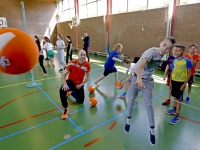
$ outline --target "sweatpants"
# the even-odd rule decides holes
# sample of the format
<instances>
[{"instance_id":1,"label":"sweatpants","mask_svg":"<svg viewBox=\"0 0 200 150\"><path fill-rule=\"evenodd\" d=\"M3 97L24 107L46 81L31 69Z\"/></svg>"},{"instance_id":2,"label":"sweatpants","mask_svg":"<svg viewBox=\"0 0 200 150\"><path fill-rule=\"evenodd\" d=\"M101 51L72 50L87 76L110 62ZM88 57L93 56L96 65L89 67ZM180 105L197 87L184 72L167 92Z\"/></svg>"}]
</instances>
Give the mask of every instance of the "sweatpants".
<instances>
[{"instance_id":1,"label":"sweatpants","mask_svg":"<svg viewBox=\"0 0 200 150\"><path fill-rule=\"evenodd\" d=\"M40 65L43 70L43 73L47 73L45 68L43 64L44 56L42 55L39 56L39 61Z\"/></svg>"},{"instance_id":2,"label":"sweatpants","mask_svg":"<svg viewBox=\"0 0 200 150\"><path fill-rule=\"evenodd\" d=\"M137 79L135 76L133 76L130 87L129 91L129 95L127 111L127 117L131 117L132 116L132 112L133 106L140 91L142 92L142 95L144 99L145 103L145 105L150 126L155 126L154 115L154 111L152 101L153 97L153 93L152 93L154 86L153 79L142 79L143 82L145 86L145 88L139 88L137 84L135 84L135 83Z\"/></svg>"},{"instance_id":3,"label":"sweatpants","mask_svg":"<svg viewBox=\"0 0 200 150\"><path fill-rule=\"evenodd\" d=\"M64 60L64 50L57 50L58 60L60 65L60 69L65 69L66 64Z\"/></svg>"},{"instance_id":4,"label":"sweatpants","mask_svg":"<svg viewBox=\"0 0 200 150\"><path fill-rule=\"evenodd\" d=\"M82 104L84 102L85 96L84 90L84 86L83 85L80 89L76 89L75 85L71 80L67 80L66 82L69 88L69 90L67 91L62 90L63 84L61 87L59 93L60 91L60 97L62 105L64 108L68 108L67 96L66 95L68 91L72 91L74 93L70 94L76 99L76 101Z\"/></svg>"}]
</instances>

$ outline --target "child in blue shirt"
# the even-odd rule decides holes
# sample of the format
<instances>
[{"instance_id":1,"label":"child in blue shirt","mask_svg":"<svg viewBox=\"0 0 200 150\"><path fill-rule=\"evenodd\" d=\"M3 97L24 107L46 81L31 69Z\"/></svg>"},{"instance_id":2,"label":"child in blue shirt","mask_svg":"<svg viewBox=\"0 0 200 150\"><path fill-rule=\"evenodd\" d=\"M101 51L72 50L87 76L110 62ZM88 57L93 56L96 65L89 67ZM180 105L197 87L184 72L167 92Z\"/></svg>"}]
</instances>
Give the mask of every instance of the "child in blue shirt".
<instances>
[{"instance_id":1,"label":"child in blue shirt","mask_svg":"<svg viewBox=\"0 0 200 150\"><path fill-rule=\"evenodd\" d=\"M107 59L104 65L104 69L105 67L103 75L102 75L93 83L97 85L97 86L101 86L97 83L100 81L105 78L105 77L111 73L114 73L115 75L115 82L119 81L118 80L118 75L116 67L114 66L116 61L121 62L123 61L119 59L118 60L119 54L122 50L123 48L122 44L118 43L114 46L114 47L112 51L111 51L107 57Z\"/></svg>"}]
</instances>

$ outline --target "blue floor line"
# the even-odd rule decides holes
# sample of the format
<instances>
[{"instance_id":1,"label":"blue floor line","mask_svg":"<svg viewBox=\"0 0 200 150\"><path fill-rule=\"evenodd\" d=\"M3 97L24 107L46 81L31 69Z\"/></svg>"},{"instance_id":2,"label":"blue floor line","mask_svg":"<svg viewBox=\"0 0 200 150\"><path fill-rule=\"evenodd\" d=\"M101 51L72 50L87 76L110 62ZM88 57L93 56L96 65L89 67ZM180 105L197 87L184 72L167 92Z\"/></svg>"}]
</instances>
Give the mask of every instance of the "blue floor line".
<instances>
[{"instance_id":1,"label":"blue floor line","mask_svg":"<svg viewBox=\"0 0 200 150\"><path fill-rule=\"evenodd\" d=\"M48 149L48 150L52 150L57 148L63 145L64 144L65 144L83 135L93 130L106 124L107 123L112 121L118 118L126 113L126 111L114 117L99 124L87 130L83 133L77 135L73 137L58 144ZM158 95L153 98L153 101L163 95L169 91L166 91ZM133 110L138 108L144 105L146 103L144 102L139 105L133 108Z\"/></svg>"},{"instance_id":2,"label":"blue floor line","mask_svg":"<svg viewBox=\"0 0 200 150\"><path fill-rule=\"evenodd\" d=\"M1 139L0 137L0 141L3 140L4 140L11 137L19 134L27 131L35 128L46 124L54 121L58 119L60 119L60 117L56 117L56 118L49 120L34 126L28 128L14 133L3 137Z\"/></svg>"}]
</instances>

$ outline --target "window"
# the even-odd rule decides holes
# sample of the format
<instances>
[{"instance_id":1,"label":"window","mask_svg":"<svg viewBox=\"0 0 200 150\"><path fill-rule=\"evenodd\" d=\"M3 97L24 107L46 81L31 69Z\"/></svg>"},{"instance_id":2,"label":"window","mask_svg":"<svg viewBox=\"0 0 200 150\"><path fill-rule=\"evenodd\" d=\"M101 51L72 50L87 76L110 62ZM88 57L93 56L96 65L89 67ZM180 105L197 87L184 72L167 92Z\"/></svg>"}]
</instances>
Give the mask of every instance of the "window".
<instances>
[{"instance_id":1,"label":"window","mask_svg":"<svg viewBox=\"0 0 200 150\"><path fill-rule=\"evenodd\" d=\"M86 0L79 0L79 6L82 5L86 4Z\"/></svg>"},{"instance_id":2,"label":"window","mask_svg":"<svg viewBox=\"0 0 200 150\"><path fill-rule=\"evenodd\" d=\"M112 14L122 13L127 12L127 8L128 4L127 6L127 0L122 0L124 1L120 0L112 0Z\"/></svg>"},{"instance_id":3,"label":"window","mask_svg":"<svg viewBox=\"0 0 200 150\"><path fill-rule=\"evenodd\" d=\"M88 16L86 17L93 17L97 16L97 3L95 2L93 3L91 3L87 5L88 13L87 12Z\"/></svg>"},{"instance_id":4,"label":"window","mask_svg":"<svg viewBox=\"0 0 200 150\"><path fill-rule=\"evenodd\" d=\"M69 8L74 8L75 7L74 2L74 0L69 0Z\"/></svg>"},{"instance_id":5,"label":"window","mask_svg":"<svg viewBox=\"0 0 200 150\"><path fill-rule=\"evenodd\" d=\"M195 3L200 3L200 0L180 0L180 5L190 4Z\"/></svg>"},{"instance_id":6,"label":"window","mask_svg":"<svg viewBox=\"0 0 200 150\"><path fill-rule=\"evenodd\" d=\"M98 6L98 14L96 15L101 16L102 16L106 14L106 5L107 5L105 0L101 0L97 2Z\"/></svg>"},{"instance_id":7,"label":"window","mask_svg":"<svg viewBox=\"0 0 200 150\"><path fill-rule=\"evenodd\" d=\"M147 0L139 0L141 1L135 0L128 0L128 12L142 10L147 9Z\"/></svg>"},{"instance_id":8,"label":"window","mask_svg":"<svg viewBox=\"0 0 200 150\"><path fill-rule=\"evenodd\" d=\"M148 9L151 9L163 7L168 7L169 5L169 0L149 0L148 5Z\"/></svg>"},{"instance_id":9,"label":"window","mask_svg":"<svg viewBox=\"0 0 200 150\"><path fill-rule=\"evenodd\" d=\"M64 21L71 20L69 12L70 14L70 11L69 10L65 10L64 12L63 10L63 16L61 17L63 17L62 21Z\"/></svg>"},{"instance_id":10,"label":"window","mask_svg":"<svg viewBox=\"0 0 200 150\"><path fill-rule=\"evenodd\" d=\"M82 19L87 17L87 10L86 5L82 5L84 6L79 6L79 18Z\"/></svg>"}]
</instances>

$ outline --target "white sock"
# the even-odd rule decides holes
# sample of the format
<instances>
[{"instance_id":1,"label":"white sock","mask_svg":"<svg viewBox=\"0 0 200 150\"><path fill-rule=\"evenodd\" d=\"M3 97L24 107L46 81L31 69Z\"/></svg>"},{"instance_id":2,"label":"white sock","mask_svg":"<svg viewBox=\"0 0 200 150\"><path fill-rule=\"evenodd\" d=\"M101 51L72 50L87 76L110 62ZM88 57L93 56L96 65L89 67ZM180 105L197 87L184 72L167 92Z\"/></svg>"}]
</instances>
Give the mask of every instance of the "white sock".
<instances>
[{"instance_id":1,"label":"white sock","mask_svg":"<svg viewBox=\"0 0 200 150\"><path fill-rule=\"evenodd\" d=\"M190 97L190 95L189 93L187 97Z\"/></svg>"},{"instance_id":2,"label":"white sock","mask_svg":"<svg viewBox=\"0 0 200 150\"><path fill-rule=\"evenodd\" d=\"M150 131L152 135L155 135L155 133L154 129L151 129L150 127Z\"/></svg>"},{"instance_id":3,"label":"white sock","mask_svg":"<svg viewBox=\"0 0 200 150\"><path fill-rule=\"evenodd\" d=\"M131 119L132 118L127 118L127 124L130 125Z\"/></svg>"}]
</instances>

